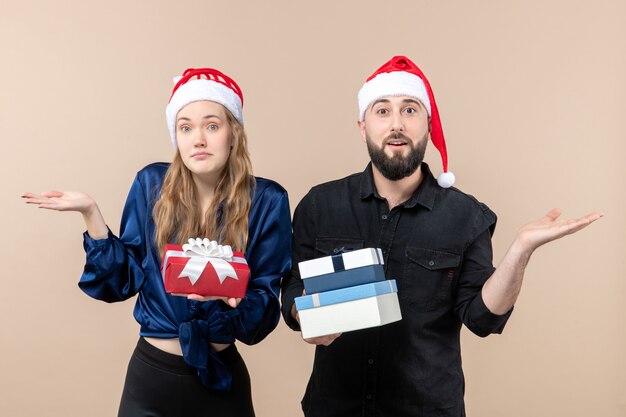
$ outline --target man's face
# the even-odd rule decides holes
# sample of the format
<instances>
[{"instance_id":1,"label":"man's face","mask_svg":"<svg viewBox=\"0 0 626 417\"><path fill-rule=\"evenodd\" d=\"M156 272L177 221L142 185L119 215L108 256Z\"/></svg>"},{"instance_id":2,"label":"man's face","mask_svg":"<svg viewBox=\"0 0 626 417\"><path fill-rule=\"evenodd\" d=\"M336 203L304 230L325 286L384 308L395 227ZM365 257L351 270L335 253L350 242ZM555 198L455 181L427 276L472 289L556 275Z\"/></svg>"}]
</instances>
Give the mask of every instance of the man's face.
<instances>
[{"instance_id":1,"label":"man's face","mask_svg":"<svg viewBox=\"0 0 626 417\"><path fill-rule=\"evenodd\" d=\"M372 162L385 178L395 181L409 176L415 172L422 162L429 137L429 118L425 107L417 99L407 96L387 96L376 101L366 110L364 120L359 122L359 127L363 138L367 145Z\"/></svg>"}]
</instances>

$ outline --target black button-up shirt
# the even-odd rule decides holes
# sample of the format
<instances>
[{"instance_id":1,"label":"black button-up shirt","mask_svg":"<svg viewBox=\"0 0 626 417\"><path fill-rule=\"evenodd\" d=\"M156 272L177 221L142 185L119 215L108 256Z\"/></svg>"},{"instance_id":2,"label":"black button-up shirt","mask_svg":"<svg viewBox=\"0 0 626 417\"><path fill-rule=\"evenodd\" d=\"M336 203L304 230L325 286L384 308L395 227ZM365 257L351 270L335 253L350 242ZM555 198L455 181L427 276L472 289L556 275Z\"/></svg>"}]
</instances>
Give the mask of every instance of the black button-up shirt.
<instances>
[{"instance_id":1,"label":"black button-up shirt","mask_svg":"<svg viewBox=\"0 0 626 417\"><path fill-rule=\"evenodd\" d=\"M464 380L461 367L460 332L462 323L479 336L501 332L510 314L494 315L486 308L481 295L481 287L493 272L491 238L497 218L487 206L455 188L444 189L438 186L427 165L422 163L423 180L410 199L390 210L386 201L376 191L370 164L364 172L314 187L301 201L294 214L293 269L283 282L283 315L287 324L296 331L299 325L289 314L295 299L302 294L303 286L298 270L298 262L332 254L337 249L381 248L384 256L386 277L397 281L402 320L384 326L344 333L328 347L317 346L311 375L302 404L306 417L394 416L464 416Z\"/></svg>"}]
</instances>

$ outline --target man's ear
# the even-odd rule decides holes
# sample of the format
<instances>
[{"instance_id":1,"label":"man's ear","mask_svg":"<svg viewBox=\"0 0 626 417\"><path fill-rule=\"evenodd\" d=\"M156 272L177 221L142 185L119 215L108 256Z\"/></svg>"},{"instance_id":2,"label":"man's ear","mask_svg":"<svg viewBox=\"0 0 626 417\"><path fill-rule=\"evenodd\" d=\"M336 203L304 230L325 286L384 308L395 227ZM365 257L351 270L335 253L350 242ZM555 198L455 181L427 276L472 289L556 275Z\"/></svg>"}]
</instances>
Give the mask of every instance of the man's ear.
<instances>
[{"instance_id":1,"label":"man's ear","mask_svg":"<svg viewBox=\"0 0 626 417\"><path fill-rule=\"evenodd\" d=\"M366 141L365 124L364 120L358 120L357 122L363 143L364 142Z\"/></svg>"}]
</instances>

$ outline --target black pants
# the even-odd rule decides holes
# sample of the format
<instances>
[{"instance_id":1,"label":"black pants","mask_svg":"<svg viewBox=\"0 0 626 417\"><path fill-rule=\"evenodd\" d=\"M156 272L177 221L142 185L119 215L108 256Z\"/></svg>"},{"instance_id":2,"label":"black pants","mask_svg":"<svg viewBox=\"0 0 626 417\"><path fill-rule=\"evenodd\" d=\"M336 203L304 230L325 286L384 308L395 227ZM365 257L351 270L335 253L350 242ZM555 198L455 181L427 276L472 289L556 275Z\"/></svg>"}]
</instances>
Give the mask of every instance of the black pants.
<instances>
[{"instance_id":1,"label":"black pants","mask_svg":"<svg viewBox=\"0 0 626 417\"><path fill-rule=\"evenodd\" d=\"M195 369L187 365L181 356L170 354L155 347L141 337L129 363L119 411L118 417L189 417L195 416L210 417L254 417L251 395L250 377L244 361L233 344L218 354L230 368L233 376L230 392L225 393L215 392L202 385Z\"/></svg>"}]
</instances>

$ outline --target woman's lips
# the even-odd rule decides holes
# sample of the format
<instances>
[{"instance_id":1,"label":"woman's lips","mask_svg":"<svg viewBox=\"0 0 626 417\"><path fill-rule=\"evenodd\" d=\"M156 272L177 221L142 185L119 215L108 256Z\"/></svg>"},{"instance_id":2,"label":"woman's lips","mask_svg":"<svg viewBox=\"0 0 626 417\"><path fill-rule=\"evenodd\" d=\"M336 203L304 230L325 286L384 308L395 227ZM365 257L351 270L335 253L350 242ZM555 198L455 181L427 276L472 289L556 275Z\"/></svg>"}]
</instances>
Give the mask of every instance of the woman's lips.
<instances>
[{"instance_id":1,"label":"woman's lips","mask_svg":"<svg viewBox=\"0 0 626 417\"><path fill-rule=\"evenodd\" d=\"M192 153L191 157L197 159L203 159L207 158L212 155L211 154L207 152L197 152L193 154Z\"/></svg>"}]
</instances>

